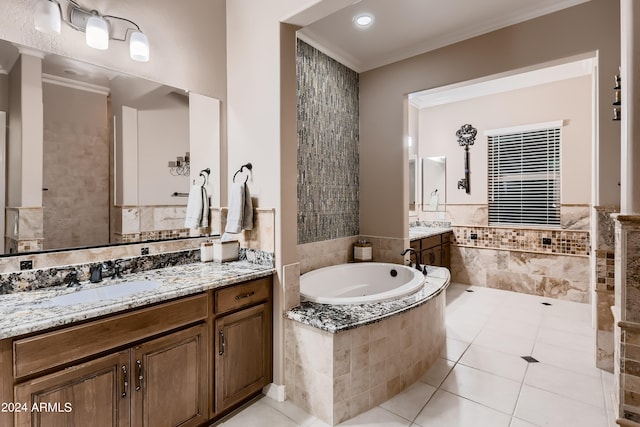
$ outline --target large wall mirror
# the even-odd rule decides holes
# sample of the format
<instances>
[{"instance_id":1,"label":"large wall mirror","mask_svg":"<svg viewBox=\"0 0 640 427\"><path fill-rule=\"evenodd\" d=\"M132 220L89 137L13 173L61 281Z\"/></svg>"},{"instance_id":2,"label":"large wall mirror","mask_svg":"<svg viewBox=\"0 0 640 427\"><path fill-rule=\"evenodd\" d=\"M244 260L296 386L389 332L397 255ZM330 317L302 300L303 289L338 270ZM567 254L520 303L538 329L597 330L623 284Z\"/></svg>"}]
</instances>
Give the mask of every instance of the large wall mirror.
<instances>
[{"instance_id":1,"label":"large wall mirror","mask_svg":"<svg viewBox=\"0 0 640 427\"><path fill-rule=\"evenodd\" d=\"M446 175L446 156L433 157L422 158L422 198L423 202L422 207L423 211L445 211L446 195L445 179Z\"/></svg>"},{"instance_id":2,"label":"large wall mirror","mask_svg":"<svg viewBox=\"0 0 640 427\"><path fill-rule=\"evenodd\" d=\"M0 41L0 131L5 137L0 139L2 158L0 162L2 217L0 223L3 239L1 253L20 253L189 237L211 231L205 229L196 231L185 229L184 220L188 193L191 185L205 183L201 170L219 171L220 124L218 100L59 56L19 50L8 42ZM219 184L212 174L205 184L209 194L219 193Z\"/></svg>"}]
</instances>

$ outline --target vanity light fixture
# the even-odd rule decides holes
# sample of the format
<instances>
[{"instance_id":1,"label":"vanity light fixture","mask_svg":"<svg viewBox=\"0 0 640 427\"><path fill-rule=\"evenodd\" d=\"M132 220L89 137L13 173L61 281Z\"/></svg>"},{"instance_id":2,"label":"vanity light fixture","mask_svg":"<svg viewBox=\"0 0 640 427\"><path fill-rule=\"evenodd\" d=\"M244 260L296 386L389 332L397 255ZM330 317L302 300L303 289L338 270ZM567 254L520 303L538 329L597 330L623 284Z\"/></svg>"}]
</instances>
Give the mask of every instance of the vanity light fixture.
<instances>
[{"instance_id":1,"label":"vanity light fixture","mask_svg":"<svg viewBox=\"0 0 640 427\"><path fill-rule=\"evenodd\" d=\"M61 22L65 23L72 28L78 31L85 32L87 45L93 48L103 50L108 49L109 40L126 41L129 34L130 52L130 57L134 60L141 62L149 62L149 44L148 39L137 24L129 19L111 15L102 15L99 11L83 9L75 0L63 0L68 4L66 17L62 12L62 8L59 0L38 0L35 8L34 23L37 30L44 33L60 33Z\"/></svg>"},{"instance_id":2,"label":"vanity light fixture","mask_svg":"<svg viewBox=\"0 0 640 427\"><path fill-rule=\"evenodd\" d=\"M369 27L373 23L374 19L372 15L368 14L360 14L355 16L353 20L356 25L361 28Z\"/></svg>"}]
</instances>

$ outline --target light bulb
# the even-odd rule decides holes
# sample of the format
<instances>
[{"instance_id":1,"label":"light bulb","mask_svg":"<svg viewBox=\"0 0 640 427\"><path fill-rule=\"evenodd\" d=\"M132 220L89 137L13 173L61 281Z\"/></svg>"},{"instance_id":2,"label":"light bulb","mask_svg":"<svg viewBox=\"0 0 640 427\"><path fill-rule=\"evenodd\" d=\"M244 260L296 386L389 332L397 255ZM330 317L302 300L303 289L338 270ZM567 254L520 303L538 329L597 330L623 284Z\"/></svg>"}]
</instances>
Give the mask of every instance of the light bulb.
<instances>
[{"instance_id":1,"label":"light bulb","mask_svg":"<svg viewBox=\"0 0 640 427\"><path fill-rule=\"evenodd\" d=\"M103 50L108 49L109 39L109 30L107 21L103 18L97 15L94 15L89 18L86 25L86 41L87 45L93 48Z\"/></svg>"},{"instance_id":2,"label":"light bulb","mask_svg":"<svg viewBox=\"0 0 640 427\"><path fill-rule=\"evenodd\" d=\"M61 18L59 4L52 1L46 0L40 0L36 3L35 10L34 23L37 30L44 33L55 33L60 34L61 28Z\"/></svg>"},{"instance_id":3,"label":"light bulb","mask_svg":"<svg viewBox=\"0 0 640 427\"><path fill-rule=\"evenodd\" d=\"M145 34L139 31L135 31L131 33L130 44L130 57L134 60L141 62L149 62L149 45L148 40Z\"/></svg>"}]
</instances>

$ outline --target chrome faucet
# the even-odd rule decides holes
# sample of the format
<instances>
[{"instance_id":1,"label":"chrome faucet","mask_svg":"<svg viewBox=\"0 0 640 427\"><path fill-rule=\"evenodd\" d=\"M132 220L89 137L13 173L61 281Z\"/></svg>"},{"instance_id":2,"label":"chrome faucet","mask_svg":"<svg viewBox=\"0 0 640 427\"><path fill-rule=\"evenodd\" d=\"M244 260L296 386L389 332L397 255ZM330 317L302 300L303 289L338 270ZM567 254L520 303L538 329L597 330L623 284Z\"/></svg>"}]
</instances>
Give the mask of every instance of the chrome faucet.
<instances>
[{"instance_id":1,"label":"chrome faucet","mask_svg":"<svg viewBox=\"0 0 640 427\"><path fill-rule=\"evenodd\" d=\"M67 287L74 287L82 285L79 281L79 273L76 267L68 267L64 268L56 268L56 271L70 271L64 279L63 282L67 284Z\"/></svg>"},{"instance_id":2,"label":"chrome faucet","mask_svg":"<svg viewBox=\"0 0 640 427\"><path fill-rule=\"evenodd\" d=\"M414 265L415 269L422 272L426 277L427 274L427 270L426 265L422 266L421 265L422 261L421 259L421 255L419 252L412 248L406 248L401 254L401 256L404 256L409 252L413 253L416 259L416 264Z\"/></svg>"},{"instance_id":3,"label":"chrome faucet","mask_svg":"<svg viewBox=\"0 0 640 427\"><path fill-rule=\"evenodd\" d=\"M121 267L122 260L120 259L116 259L113 263L113 273L111 277L111 279L121 279L122 277L122 265Z\"/></svg>"}]
</instances>

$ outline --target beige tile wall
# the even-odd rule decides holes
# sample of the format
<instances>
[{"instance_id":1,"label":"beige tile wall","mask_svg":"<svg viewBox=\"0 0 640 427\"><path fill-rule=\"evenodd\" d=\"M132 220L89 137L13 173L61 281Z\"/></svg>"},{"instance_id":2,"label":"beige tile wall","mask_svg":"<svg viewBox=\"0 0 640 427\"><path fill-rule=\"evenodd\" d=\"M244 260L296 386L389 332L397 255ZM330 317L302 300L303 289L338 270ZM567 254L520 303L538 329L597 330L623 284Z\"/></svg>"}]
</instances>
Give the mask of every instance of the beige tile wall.
<instances>
[{"instance_id":1,"label":"beige tile wall","mask_svg":"<svg viewBox=\"0 0 640 427\"><path fill-rule=\"evenodd\" d=\"M393 316L376 323L334 334L289 320L285 321L285 380L287 397L297 405L331 425L337 424L382 403L411 385L434 363L445 345L445 292L417 308Z\"/></svg>"},{"instance_id":2,"label":"beige tile wall","mask_svg":"<svg viewBox=\"0 0 640 427\"><path fill-rule=\"evenodd\" d=\"M616 311L619 317L618 327L615 328L615 378L619 385L619 417L640 424L640 261L640 216L636 215L617 216L616 231L616 244L615 291Z\"/></svg>"},{"instance_id":3,"label":"beige tile wall","mask_svg":"<svg viewBox=\"0 0 640 427\"><path fill-rule=\"evenodd\" d=\"M590 302L590 261L588 257L537 253L493 249L464 247L452 245L451 250L451 273L453 282L477 285L585 303Z\"/></svg>"},{"instance_id":4,"label":"beige tile wall","mask_svg":"<svg viewBox=\"0 0 640 427\"><path fill-rule=\"evenodd\" d=\"M382 262L403 263L404 259L400 254L404 249L409 247L409 239L400 239L362 235L336 239L298 245L298 257L300 261L300 270L301 274L323 267L347 263L353 261L353 245L359 240L363 239L372 243L372 253L373 261Z\"/></svg>"}]
</instances>

